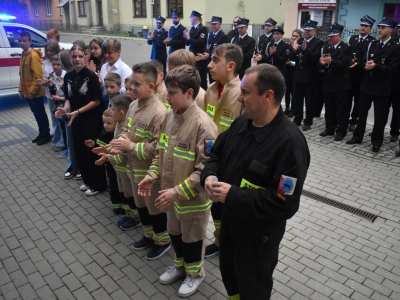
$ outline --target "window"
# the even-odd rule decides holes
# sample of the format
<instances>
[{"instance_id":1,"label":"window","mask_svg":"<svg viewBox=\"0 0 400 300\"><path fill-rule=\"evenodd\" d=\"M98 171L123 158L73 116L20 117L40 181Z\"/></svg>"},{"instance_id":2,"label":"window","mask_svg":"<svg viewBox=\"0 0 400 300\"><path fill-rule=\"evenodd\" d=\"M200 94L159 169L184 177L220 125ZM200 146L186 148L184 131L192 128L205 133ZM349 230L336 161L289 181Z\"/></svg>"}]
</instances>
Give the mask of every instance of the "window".
<instances>
[{"instance_id":1,"label":"window","mask_svg":"<svg viewBox=\"0 0 400 300\"><path fill-rule=\"evenodd\" d=\"M34 10L34 14L35 16L39 16L38 2L34 2L33 5Z\"/></svg>"},{"instance_id":2,"label":"window","mask_svg":"<svg viewBox=\"0 0 400 300\"><path fill-rule=\"evenodd\" d=\"M384 17L388 17L392 18L396 21L399 22L400 20L400 4L386 4L388 3L384 4Z\"/></svg>"},{"instance_id":3,"label":"window","mask_svg":"<svg viewBox=\"0 0 400 300\"><path fill-rule=\"evenodd\" d=\"M44 37L37 33L28 29L22 27L9 25L10 26L5 26L3 27L10 44L11 48L20 48L19 41L19 36L21 32L28 32L31 36L32 43L31 47L34 48L44 48L46 41L45 37Z\"/></svg>"},{"instance_id":4,"label":"window","mask_svg":"<svg viewBox=\"0 0 400 300\"><path fill-rule=\"evenodd\" d=\"M168 17L172 17L171 16L172 11L180 11L183 18L183 0L167 0Z\"/></svg>"},{"instance_id":5,"label":"window","mask_svg":"<svg viewBox=\"0 0 400 300\"><path fill-rule=\"evenodd\" d=\"M147 17L146 6L146 0L134 0L133 3L134 7L135 17Z\"/></svg>"},{"instance_id":6,"label":"window","mask_svg":"<svg viewBox=\"0 0 400 300\"><path fill-rule=\"evenodd\" d=\"M23 9L23 15L24 17L28 17L29 15L28 9L27 5L24 5L22 11Z\"/></svg>"},{"instance_id":7,"label":"window","mask_svg":"<svg viewBox=\"0 0 400 300\"><path fill-rule=\"evenodd\" d=\"M63 16L64 14L64 8L62 7L60 7L60 16ZM60 3L64 0L59 0L59 4Z\"/></svg>"},{"instance_id":8,"label":"window","mask_svg":"<svg viewBox=\"0 0 400 300\"><path fill-rule=\"evenodd\" d=\"M161 7L160 0L154 0L154 4L152 5L153 7L153 16L151 17L155 17L154 18L160 15L161 15Z\"/></svg>"},{"instance_id":9,"label":"window","mask_svg":"<svg viewBox=\"0 0 400 300\"><path fill-rule=\"evenodd\" d=\"M46 8L46 14L47 16L51 16L51 5L50 1L46 1L46 6L45 4Z\"/></svg>"},{"instance_id":10,"label":"window","mask_svg":"<svg viewBox=\"0 0 400 300\"><path fill-rule=\"evenodd\" d=\"M79 1L78 4L79 16L82 17L86 17L85 4L85 2L83 1Z\"/></svg>"}]
</instances>

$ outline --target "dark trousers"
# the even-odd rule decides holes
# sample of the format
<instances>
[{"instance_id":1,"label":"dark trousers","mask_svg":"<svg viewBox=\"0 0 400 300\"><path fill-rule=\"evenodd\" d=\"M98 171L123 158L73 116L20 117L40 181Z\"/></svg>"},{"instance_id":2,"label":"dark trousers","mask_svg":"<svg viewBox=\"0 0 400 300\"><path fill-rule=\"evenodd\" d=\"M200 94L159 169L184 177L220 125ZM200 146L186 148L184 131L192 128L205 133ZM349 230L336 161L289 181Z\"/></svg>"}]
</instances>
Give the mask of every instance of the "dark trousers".
<instances>
[{"instance_id":1,"label":"dark trousers","mask_svg":"<svg viewBox=\"0 0 400 300\"><path fill-rule=\"evenodd\" d=\"M390 126L390 135L393 136L399 136L400 126L400 90L391 90L391 93L389 101L389 108L392 107L392 118Z\"/></svg>"},{"instance_id":2,"label":"dark trousers","mask_svg":"<svg viewBox=\"0 0 400 300\"><path fill-rule=\"evenodd\" d=\"M306 112L306 116L304 120L304 125L309 125L310 127L313 123L314 111L315 100L316 98L319 81L314 82L305 83L293 82L293 98L294 114L294 118L293 122L299 125L303 120L303 111L304 103L305 101Z\"/></svg>"},{"instance_id":3,"label":"dark trousers","mask_svg":"<svg viewBox=\"0 0 400 300\"><path fill-rule=\"evenodd\" d=\"M101 191L107 189L107 179L104 165L100 166L97 166L93 163L100 157L97 155L92 153L92 149L85 146L83 141L90 139L96 139L102 129L102 124L93 120L86 120L84 115L81 117L77 117L72 123L72 130L75 155L77 164L82 176L83 182L91 188L91 189Z\"/></svg>"},{"instance_id":4,"label":"dark trousers","mask_svg":"<svg viewBox=\"0 0 400 300\"><path fill-rule=\"evenodd\" d=\"M50 130L48 118L45 110L43 97L38 97L32 99L26 98L30 107L31 110L37 123L39 131L39 136L45 138L50 137Z\"/></svg>"},{"instance_id":5,"label":"dark trousers","mask_svg":"<svg viewBox=\"0 0 400 300\"><path fill-rule=\"evenodd\" d=\"M221 223L220 242L220 267L223 282L229 296L233 296L239 294L241 300L270 299L273 283L273 272L278 262L279 245L284 234L286 225L286 221L275 221L267 225L260 222L249 222L244 224L235 218L226 217L224 212Z\"/></svg>"},{"instance_id":6,"label":"dark trousers","mask_svg":"<svg viewBox=\"0 0 400 300\"><path fill-rule=\"evenodd\" d=\"M290 105L292 104L293 107L292 99L293 95L292 90L293 92L293 83L292 81L290 82L285 82L286 86L285 101L285 110L289 110L291 109Z\"/></svg>"},{"instance_id":7,"label":"dark trousers","mask_svg":"<svg viewBox=\"0 0 400 300\"><path fill-rule=\"evenodd\" d=\"M198 71L200 75L201 81L201 87L205 90L207 90L208 85L207 80L207 76L208 70L206 61L200 61L196 62L195 66Z\"/></svg>"},{"instance_id":8,"label":"dark trousers","mask_svg":"<svg viewBox=\"0 0 400 300\"><path fill-rule=\"evenodd\" d=\"M357 123L356 128L353 134L353 139L359 142L363 140L364 135L367 121L368 113L372 103L374 103L374 124L372 133L371 138L371 142L373 146L381 146L383 142L385 125L386 125L388 116L389 108L389 96L382 96L368 95L361 92L360 96L359 117Z\"/></svg>"},{"instance_id":9,"label":"dark trousers","mask_svg":"<svg viewBox=\"0 0 400 300\"><path fill-rule=\"evenodd\" d=\"M163 69L164 75L168 74L166 72L166 56L165 59L155 59L162 63L163 67Z\"/></svg>"},{"instance_id":10,"label":"dark trousers","mask_svg":"<svg viewBox=\"0 0 400 300\"><path fill-rule=\"evenodd\" d=\"M120 195L118 187L118 181L116 172L113 166L108 162L107 162L103 165L105 165L106 172L108 180L109 192L110 199L113 204L116 203L120 203Z\"/></svg>"},{"instance_id":11,"label":"dark trousers","mask_svg":"<svg viewBox=\"0 0 400 300\"><path fill-rule=\"evenodd\" d=\"M353 82L352 83L352 88L349 92L349 111L351 111L351 117L349 123L351 125L356 125L357 123L359 112L360 92L361 83Z\"/></svg>"},{"instance_id":12,"label":"dark trousers","mask_svg":"<svg viewBox=\"0 0 400 300\"><path fill-rule=\"evenodd\" d=\"M324 98L324 92L322 88L322 81L319 81L318 84L318 88L317 90L315 103L314 110L314 117L320 117L324 106L325 101Z\"/></svg>"},{"instance_id":13,"label":"dark trousers","mask_svg":"<svg viewBox=\"0 0 400 300\"><path fill-rule=\"evenodd\" d=\"M333 134L336 129L336 135L343 137L346 136L349 119L348 93L348 91L341 91L339 92L324 92L325 106L325 111L326 131Z\"/></svg>"}]
</instances>

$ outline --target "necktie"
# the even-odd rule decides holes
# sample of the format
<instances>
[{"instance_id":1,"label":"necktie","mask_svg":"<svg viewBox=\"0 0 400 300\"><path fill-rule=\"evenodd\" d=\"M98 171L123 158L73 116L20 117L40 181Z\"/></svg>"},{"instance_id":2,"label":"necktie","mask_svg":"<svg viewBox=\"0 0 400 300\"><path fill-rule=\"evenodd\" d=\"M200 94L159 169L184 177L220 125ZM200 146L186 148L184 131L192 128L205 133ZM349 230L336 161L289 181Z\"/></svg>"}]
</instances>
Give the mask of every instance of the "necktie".
<instances>
[{"instance_id":1,"label":"necktie","mask_svg":"<svg viewBox=\"0 0 400 300\"><path fill-rule=\"evenodd\" d=\"M385 47L384 46L384 43L382 41L380 44L381 48Z\"/></svg>"},{"instance_id":2,"label":"necktie","mask_svg":"<svg viewBox=\"0 0 400 300\"><path fill-rule=\"evenodd\" d=\"M359 41L359 43L362 43L364 39L365 38L360 38Z\"/></svg>"}]
</instances>

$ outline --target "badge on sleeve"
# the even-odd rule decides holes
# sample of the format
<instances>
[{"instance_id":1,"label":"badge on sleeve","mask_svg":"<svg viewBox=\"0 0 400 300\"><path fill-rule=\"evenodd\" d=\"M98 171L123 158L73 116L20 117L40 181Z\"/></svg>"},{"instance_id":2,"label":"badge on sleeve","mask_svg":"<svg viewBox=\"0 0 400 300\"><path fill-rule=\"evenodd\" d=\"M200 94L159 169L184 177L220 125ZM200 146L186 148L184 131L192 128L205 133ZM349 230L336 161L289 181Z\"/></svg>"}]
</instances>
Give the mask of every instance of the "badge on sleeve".
<instances>
[{"instance_id":1,"label":"badge on sleeve","mask_svg":"<svg viewBox=\"0 0 400 300\"><path fill-rule=\"evenodd\" d=\"M215 140L213 139L205 139L204 142L204 155L207 157L209 157L211 152L211 150L215 142Z\"/></svg>"},{"instance_id":2,"label":"badge on sleeve","mask_svg":"<svg viewBox=\"0 0 400 300\"><path fill-rule=\"evenodd\" d=\"M205 36L205 34L203 33L201 33L200 38L204 38Z\"/></svg>"},{"instance_id":3,"label":"badge on sleeve","mask_svg":"<svg viewBox=\"0 0 400 300\"><path fill-rule=\"evenodd\" d=\"M293 195L293 191L294 192L297 180L297 178L290 177L285 175L282 175L280 179L280 180L278 188L278 193L279 193L283 195Z\"/></svg>"}]
</instances>

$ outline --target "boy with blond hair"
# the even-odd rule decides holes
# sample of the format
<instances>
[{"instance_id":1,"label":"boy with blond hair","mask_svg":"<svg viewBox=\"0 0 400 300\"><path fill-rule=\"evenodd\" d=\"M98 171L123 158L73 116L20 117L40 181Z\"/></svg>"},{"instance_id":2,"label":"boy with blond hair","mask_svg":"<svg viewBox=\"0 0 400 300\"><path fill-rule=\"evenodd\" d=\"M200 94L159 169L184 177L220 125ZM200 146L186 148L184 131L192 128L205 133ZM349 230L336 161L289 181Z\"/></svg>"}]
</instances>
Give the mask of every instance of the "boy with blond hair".
<instances>
[{"instance_id":1,"label":"boy with blond hair","mask_svg":"<svg viewBox=\"0 0 400 300\"><path fill-rule=\"evenodd\" d=\"M155 205L156 192L159 190L159 185L155 185L151 196L138 195L138 184L146 175L147 170L149 169L154 158L162 121L167 110L154 92L157 79L157 71L155 67L149 63L142 63L134 66L132 75L133 89L134 96L138 99L130 104L126 119L126 124L123 134L121 134L122 139L115 139L110 143L116 150L125 151L127 154L133 188L135 202L138 209L144 232L143 238L132 245L135 250L143 250L151 246L151 248L144 257L149 260L154 260L165 254L170 248L170 239L167 230L167 216L165 212L161 212Z\"/></svg>"},{"instance_id":2,"label":"boy with blond hair","mask_svg":"<svg viewBox=\"0 0 400 300\"><path fill-rule=\"evenodd\" d=\"M203 251L205 237L212 201L207 199L205 191L200 184L200 174L209 158L210 151L217 136L217 127L202 109L198 107L194 100L200 88L200 76L197 70L192 66L184 65L174 69L167 74L165 81L167 89L167 100L171 107L166 114L161 128L161 132L155 158L144 179L139 185L139 195L155 195L154 186L160 178L161 191L157 192L160 196L156 199L156 206L163 211L168 210L168 230L175 253L175 261L173 266L167 268L166 272L159 277L160 284L170 284L182 277L186 277L178 292L180 297L187 297L195 293L205 276Z\"/></svg>"}]
</instances>

